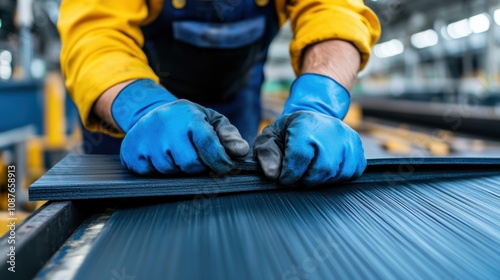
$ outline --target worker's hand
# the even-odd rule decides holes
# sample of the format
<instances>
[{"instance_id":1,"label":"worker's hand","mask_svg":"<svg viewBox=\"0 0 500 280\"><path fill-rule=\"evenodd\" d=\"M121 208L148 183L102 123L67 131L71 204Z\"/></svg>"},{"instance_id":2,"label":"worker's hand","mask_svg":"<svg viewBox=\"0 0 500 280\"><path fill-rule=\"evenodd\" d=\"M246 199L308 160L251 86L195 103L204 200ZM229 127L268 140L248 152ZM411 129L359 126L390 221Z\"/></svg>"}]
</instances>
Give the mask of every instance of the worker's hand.
<instances>
[{"instance_id":1,"label":"worker's hand","mask_svg":"<svg viewBox=\"0 0 500 280\"><path fill-rule=\"evenodd\" d=\"M290 185L300 181L308 186L347 180L360 176L366 167L366 161L360 137L355 131L341 121L345 116L349 107L350 97L346 89L329 77L313 74L302 74L293 84L290 96L285 105L283 112L275 123L265 128L257 138L254 145L254 154L257 158L267 177L279 180L283 185Z\"/></svg>"},{"instance_id":2,"label":"worker's hand","mask_svg":"<svg viewBox=\"0 0 500 280\"><path fill-rule=\"evenodd\" d=\"M150 80L139 80L127 86L116 98L112 106L112 113L116 122L126 134L122 144L120 153L122 164L132 171L141 174L149 174L157 171L164 174L189 173L198 173L209 168L216 172L227 172L234 166L230 157L243 157L248 153L249 147L247 142L243 140L236 128L230 124L227 118L217 112L186 100L177 99L167 91Z\"/></svg>"}]
</instances>

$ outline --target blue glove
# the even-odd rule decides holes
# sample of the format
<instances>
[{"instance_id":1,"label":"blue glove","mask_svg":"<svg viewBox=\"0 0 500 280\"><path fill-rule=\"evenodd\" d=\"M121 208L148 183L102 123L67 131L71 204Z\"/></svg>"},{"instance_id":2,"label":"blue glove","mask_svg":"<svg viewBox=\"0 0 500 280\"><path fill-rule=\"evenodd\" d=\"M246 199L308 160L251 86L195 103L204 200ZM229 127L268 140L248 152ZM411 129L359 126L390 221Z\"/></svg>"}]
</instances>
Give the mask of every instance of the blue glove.
<instances>
[{"instance_id":1,"label":"blue glove","mask_svg":"<svg viewBox=\"0 0 500 280\"><path fill-rule=\"evenodd\" d=\"M361 141L359 135L342 121L347 113L350 102L350 96L347 90L331 78L315 74L303 74L296 79L292 86L290 96L285 104L283 111L274 124L267 126L257 138L254 145L254 155L258 160L266 176L273 179L278 179L283 185L290 185L300 181L307 186L311 186L347 180L360 176L366 167L366 161Z\"/></svg>"},{"instance_id":2,"label":"blue glove","mask_svg":"<svg viewBox=\"0 0 500 280\"><path fill-rule=\"evenodd\" d=\"M150 80L143 79L133 82L123 89L114 100L111 109L113 117L118 125L126 134L122 144L120 153L122 164L130 170L140 174L147 174L158 172L165 174L190 173L201 172L209 168L216 172L228 172L234 165L230 157L243 157L248 153L249 145L241 136L236 128L230 124L227 118L217 112L186 100L178 99L166 90Z\"/></svg>"}]
</instances>

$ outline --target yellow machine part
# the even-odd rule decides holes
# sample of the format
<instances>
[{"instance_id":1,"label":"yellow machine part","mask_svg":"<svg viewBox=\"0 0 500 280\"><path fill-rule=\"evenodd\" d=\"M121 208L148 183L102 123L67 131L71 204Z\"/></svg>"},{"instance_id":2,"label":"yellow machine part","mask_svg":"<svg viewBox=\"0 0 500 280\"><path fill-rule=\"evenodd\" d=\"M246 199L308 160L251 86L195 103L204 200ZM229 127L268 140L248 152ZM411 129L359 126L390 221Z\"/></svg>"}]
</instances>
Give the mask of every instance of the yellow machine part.
<instances>
[{"instance_id":1,"label":"yellow machine part","mask_svg":"<svg viewBox=\"0 0 500 280\"><path fill-rule=\"evenodd\" d=\"M9 226L8 228L9 223L13 221L18 225L26 218L28 217L30 213L26 212L16 211L14 218L16 218L16 220L8 220L8 218L12 218L7 211L1 211L0 214L0 236L3 236L8 230L9 232ZM4 197L1 197L2 201L4 201ZM5 200L6 202L6 197Z\"/></svg>"},{"instance_id":2,"label":"yellow machine part","mask_svg":"<svg viewBox=\"0 0 500 280\"><path fill-rule=\"evenodd\" d=\"M27 177L26 188L39 178L45 173L44 160L44 149L45 144L43 139L39 138L35 138L27 141L27 170L28 172ZM26 209L30 211L34 211L35 210L45 203L45 201L39 201L37 202L30 202L26 205Z\"/></svg>"},{"instance_id":3,"label":"yellow machine part","mask_svg":"<svg viewBox=\"0 0 500 280\"><path fill-rule=\"evenodd\" d=\"M0 211L4 211L8 209L7 204L8 204L7 197L7 170L7 166L3 157L3 155L0 155Z\"/></svg>"},{"instance_id":4,"label":"yellow machine part","mask_svg":"<svg viewBox=\"0 0 500 280\"><path fill-rule=\"evenodd\" d=\"M56 72L47 74L44 92L45 92L45 121L46 147L49 149L56 149L64 147L66 144L65 128L66 130L65 107L65 103L66 97L63 79L60 73Z\"/></svg>"},{"instance_id":5,"label":"yellow machine part","mask_svg":"<svg viewBox=\"0 0 500 280\"><path fill-rule=\"evenodd\" d=\"M33 138L28 141L26 145L27 145L27 161L28 179L29 183L35 180L45 173L44 162L44 143L43 139L37 138ZM29 179L32 178L32 180Z\"/></svg>"}]
</instances>

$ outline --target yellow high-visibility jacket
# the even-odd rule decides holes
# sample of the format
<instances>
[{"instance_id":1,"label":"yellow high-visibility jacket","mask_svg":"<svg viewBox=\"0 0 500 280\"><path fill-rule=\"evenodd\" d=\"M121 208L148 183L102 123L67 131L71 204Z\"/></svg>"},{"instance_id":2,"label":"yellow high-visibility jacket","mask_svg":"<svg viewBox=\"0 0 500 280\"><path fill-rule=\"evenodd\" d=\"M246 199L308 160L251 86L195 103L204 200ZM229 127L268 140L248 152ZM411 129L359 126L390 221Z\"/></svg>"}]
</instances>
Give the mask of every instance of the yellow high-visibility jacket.
<instances>
[{"instance_id":1,"label":"yellow high-visibility jacket","mask_svg":"<svg viewBox=\"0 0 500 280\"><path fill-rule=\"evenodd\" d=\"M163 6L163 0L64 0L61 5L58 26L62 42L61 65L69 94L77 106L83 123L88 130L111 133L99 127L98 120L92 113L93 104L104 91L121 82L134 79L147 78L159 82L159 78L150 67L143 51L144 38L140 27L149 24L159 15ZM362 56L361 69L366 64L373 46L380 36L380 24L374 13L360 0L274 0L281 25L289 18L294 36L290 46L292 65L296 73L300 73L300 62L302 50L311 44L330 39L339 39L351 42L357 47Z\"/></svg>"}]
</instances>

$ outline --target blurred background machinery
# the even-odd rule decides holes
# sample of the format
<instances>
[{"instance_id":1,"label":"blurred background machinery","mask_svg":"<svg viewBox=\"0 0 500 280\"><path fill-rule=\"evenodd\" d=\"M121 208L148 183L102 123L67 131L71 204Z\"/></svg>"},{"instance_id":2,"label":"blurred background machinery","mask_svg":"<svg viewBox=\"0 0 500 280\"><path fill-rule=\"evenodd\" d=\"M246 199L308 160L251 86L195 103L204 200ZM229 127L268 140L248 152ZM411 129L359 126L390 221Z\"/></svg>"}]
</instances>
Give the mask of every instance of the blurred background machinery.
<instances>
[{"instance_id":1,"label":"blurred background machinery","mask_svg":"<svg viewBox=\"0 0 500 280\"><path fill-rule=\"evenodd\" d=\"M346 121L361 133L367 157L434 156L500 156L500 3L496 0L453 1L449 0L372 0L364 2L379 16L384 31L366 68L359 75L359 79L352 92L354 102ZM23 190L68 152L82 153L80 124L75 108L67 96L59 66L60 42L56 27L60 0L1 0L0 8L0 191L5 194L6 165L17 164L20 177L18 211L30 211L36 207L25 200ZM292 35L289 24L286 24L270 47L268 60L265 67L266 79L263 89L264 112L262 125L269 123L279 114L295 76L290 65L288 48ZM5 209L5 198L1 198L0 209Z\"/></svg>"},{"instance_id":2,"label":"blurred background machinery","mask_svg":"<svg viewBox=\"0 0 500 280\"><path fill-rule=\"evenodd\" d=\"M405 155L479 155L498 154L497 148L500 132L500 45L500 2L493 0L458 1L404 0L370 0L365 2L378 16L382 25L382 35L367 66L358 76L358 81L351 92L354 102L346 121L363 133L365 149L368 155L383 156L386 152L392 156ZM289 66L288 42L293 37L289 26L285 26L272 45L266 69L266 81L264 88L265 118L272 119L278 114L294 75Z\"/></svg>"},{"instance_id":3,"label":"blurred background machinery","mask_svg":"<svg viewBox=\"0 0 500 280\"><path fill-rule=\"evenodd\" d=\"M455 131L465 131L499 137L500 103L500 26L500 5L498 1L485 0L467 1L389 1L366 1L379 16L384 30L380 42L373 48L374 54L368 66L360 75L361 79L354 91L368 114L388 117L397 115L399 120L416 121L437 126Z\"/></svg>"},{"instance_id":4,"label":"blurred background machinery","mask_svg":"<svg viewBox=\"0 0 500 280\"><path fill-rule=\"evenodd\" d=\"M0 2L0 166L0 191L0 210L5 211L7 207L6 165L16 164L17 187L16 194L16 209L20 219L38 206L27 201L27 187L79 142L78 130L73 129L78 126L76 111L66 94L59 66L59 56L60 44L56 27L59 1L4 0ZM6 212L0 212L2 225L5 221ZM1 227L0 233L3 233L6 227Z\"/></svg>"}]
</instances>

